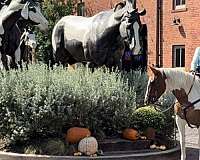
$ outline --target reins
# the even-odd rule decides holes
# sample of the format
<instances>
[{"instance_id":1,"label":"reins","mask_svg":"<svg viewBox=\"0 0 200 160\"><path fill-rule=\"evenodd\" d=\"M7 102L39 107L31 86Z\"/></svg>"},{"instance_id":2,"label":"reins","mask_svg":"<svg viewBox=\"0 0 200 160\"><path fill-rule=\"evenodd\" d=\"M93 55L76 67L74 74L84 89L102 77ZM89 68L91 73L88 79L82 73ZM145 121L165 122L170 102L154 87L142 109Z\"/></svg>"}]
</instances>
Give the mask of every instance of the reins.
<instances>
[{"instance_id":1,"label":"reins","mask_svg":"<svg viewBox=\"0 0 200 160\"><path fill-rule=\"evenodd\" d=\"M188 120L186 114L187 114L187 110L192 106L199 102L200 102L200 98L191 103L186 105L182 105L183 109L183 111L184 117L187 123L190 128L197 128L195 127L191 126L191 125ZM187 95L188 97L194 85L196 73L195 71L192 84ZM198 129L199 126L197 126Z\"/></svg>"},{"instance_id":2,"label":"reins","mask_svg":"<svg viewBox=\"0 0 200 160\"><path fill-rule=\"evenodd\" d=\"M174 101L169 107L162 111L158 110L155 106L157 106L161 107L162 105L161 104L157 104L156 102L156 104L152 104L155 110L160 112L163 113L167 112L169 110L174 106L175 102L175 99Z\"/></svg>"}]
</instances>

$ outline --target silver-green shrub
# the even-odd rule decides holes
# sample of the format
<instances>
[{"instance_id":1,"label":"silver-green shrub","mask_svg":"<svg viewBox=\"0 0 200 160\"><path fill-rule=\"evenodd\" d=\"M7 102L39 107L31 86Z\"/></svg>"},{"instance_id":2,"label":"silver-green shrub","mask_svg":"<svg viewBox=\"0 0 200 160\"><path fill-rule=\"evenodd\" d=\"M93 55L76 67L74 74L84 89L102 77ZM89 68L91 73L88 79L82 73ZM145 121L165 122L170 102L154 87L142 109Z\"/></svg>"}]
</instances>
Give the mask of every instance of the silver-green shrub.
<instances>
[{"instance_id":1,"label":"silver-green shrub","mask_svg":"<svg viewBox=\"0 0 200 160\"><path fill-rule=\"evenodd\" d=\"M122 128L127 127L131 125L133 112L135 110L136 102L136 94L133 86L129 86L127 80L118 72L111 72L99 69L92 73L87 69L80 68L74 71L67 71L61 68L56 68L55 70L51 71L46 70L44 66L30 66L30 70L22 72L18 71L2 72L0 79L0 130L0 134L10 140L10 142L23 141L39 136L44 137L53 136L51 135L61 136L63 132L63 128L65 130L72 126L80 126L87 127L94 133L104 132L107 135L111 135L120 132Z\"/></svg>"},{"instance_id":2,"label":"silver-green shrub","mask_svg":"<svg viewBox=\"0 0 200 160\"><path fill-rule=\"evenodd\" d=\"M129 80L128 81L129 86L134 86L134 87L136 94L136 102L138 106L140 106L144 104L144 99L147 85L148 79L146 72L142 73L141 71L130 71L132 72L126 73L124 74L124 78Z\"/></svg>"}]
</instances>

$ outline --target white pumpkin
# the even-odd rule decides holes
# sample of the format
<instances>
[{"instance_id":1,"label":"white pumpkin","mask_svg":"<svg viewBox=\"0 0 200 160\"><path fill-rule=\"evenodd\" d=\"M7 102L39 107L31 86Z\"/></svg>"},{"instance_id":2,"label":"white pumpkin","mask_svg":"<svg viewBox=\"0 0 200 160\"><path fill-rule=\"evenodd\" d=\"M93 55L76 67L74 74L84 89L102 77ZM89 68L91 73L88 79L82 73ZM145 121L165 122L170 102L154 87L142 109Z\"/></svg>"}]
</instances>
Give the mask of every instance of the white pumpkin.
<instances>
[{"instance_id":1,"label":"white pumpkin","mask_svg":"<svg viewBox=\"0 0 200 160\"><path fill-rule=\"evenodd\" d=\"M92 155L96 153L98 149L98 145L97 140L93 137L87 137L83 139L79 142L78 149L78 150L86 155Z\"/></svg>"}]
</instances>

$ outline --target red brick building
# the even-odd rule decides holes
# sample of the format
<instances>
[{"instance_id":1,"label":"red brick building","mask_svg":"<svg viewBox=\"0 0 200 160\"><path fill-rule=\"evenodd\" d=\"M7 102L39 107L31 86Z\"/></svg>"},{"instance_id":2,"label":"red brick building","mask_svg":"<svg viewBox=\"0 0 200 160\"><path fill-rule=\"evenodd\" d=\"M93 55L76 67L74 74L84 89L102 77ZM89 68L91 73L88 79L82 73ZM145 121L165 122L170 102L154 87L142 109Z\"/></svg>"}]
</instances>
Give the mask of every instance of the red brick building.
<instances>
[{"instance_id":1,"label":"red brick building","mask_svg":"<svg viewBox=\"0 0 200 160\"><path fill-rule=\"evenodd\" d=\"M200 46L200 0L136 0L138 9L146 8L147 12L146 16L141 17L141 22L147 24L148 34L148 63L156 65L162 67L185 67L188 69L190 68L190 64L196 47ZM83 0L85 7L86 15L89 16L94 14L100 11L111 8L121 0Z\"/></svg>"}]
</instances>

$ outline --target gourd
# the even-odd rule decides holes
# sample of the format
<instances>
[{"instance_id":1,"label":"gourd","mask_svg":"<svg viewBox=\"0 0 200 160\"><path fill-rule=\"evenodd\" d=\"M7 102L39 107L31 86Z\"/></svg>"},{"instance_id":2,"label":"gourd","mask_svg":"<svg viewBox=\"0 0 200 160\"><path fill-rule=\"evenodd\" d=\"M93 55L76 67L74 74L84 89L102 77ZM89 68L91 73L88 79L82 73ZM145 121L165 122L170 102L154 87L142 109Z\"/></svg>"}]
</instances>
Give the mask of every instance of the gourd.
<instances>
[{"instance_id":1,"label":"gourd","mask_svg":"<svg viewBox=\"0 0 200 160\"><path fill-rule=\"evenodd\" d=\"M91 133L89 129L85 128L74 127L69 129L68 130L65 136L66 141L73 144L76 143L77 143L82 139L86 137L91 136Z\"/></svg>"},{"instance_id":2,"label":"gourd","mask_svg":"<svg viewBox=\"0 0 200 160\"><path fill-rule=\"evenodd\" d=\"M130 140L137 140L139 138L139 134L137 130L129 128L128 128L124 130L122 134L123 138Z\"/></svg>"},{"instance_id":3,"label":"gourd","mask_svg":"<svg viewBox=\"0 0 200 160\"><path fill-rule=\"evenodd\" d=\"M78 146L78 150L86 155L90 156L91 155L95 154L97 152L98 148L98 144L97 140L93 137L87 137L83 139L79 142Z\"/></svg>"}]
</instances>

